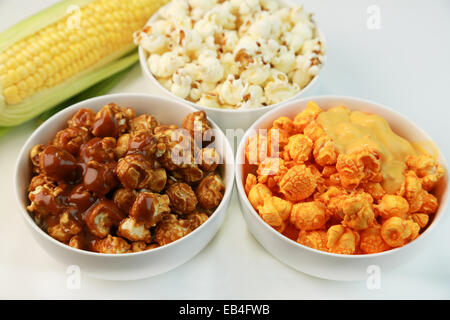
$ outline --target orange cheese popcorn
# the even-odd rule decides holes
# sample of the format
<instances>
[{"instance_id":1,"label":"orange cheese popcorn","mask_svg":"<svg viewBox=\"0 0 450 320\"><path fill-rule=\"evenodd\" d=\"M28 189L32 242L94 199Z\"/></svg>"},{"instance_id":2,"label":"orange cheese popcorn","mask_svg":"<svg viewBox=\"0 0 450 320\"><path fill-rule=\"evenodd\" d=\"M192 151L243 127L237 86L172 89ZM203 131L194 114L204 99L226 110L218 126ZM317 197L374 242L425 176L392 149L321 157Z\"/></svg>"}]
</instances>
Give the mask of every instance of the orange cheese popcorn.
<instances>
[{"instance_id":1,"label":"orange cheese popcorn","mask_svg":"<svg viewBox=\"0 0 450 320\"><path fill-rule=\"evenodd\" d=\"M409 171L405 174L404 191L404 195L409 204L410 208L410 213L417 212L422 207L423 201L423 193L422 184L420 180L414 171Z\"/></svg>"},{"instance_id":2,"label":"orange cheese popcorn","mask_svg":"<svg viewBox=\"0 0 450 320\"><path fill-rule=\"evenodd\" d=\"M259 207L259 213L265 222L273 227L280 232L283 232L286 226L285 221L289 219L291 213L292 207L292 203L288 201L282 199L278 197L272 196L264 199L264 204Z\"/></svg>"},{"instance_id":3,"label":"orange cheese popcorn","mask_svg":"<svg viewBox=\"0 0 450 320\"><path fill-rule=\"evenodd\" d=\"M324 166L330 166L336 164L337 159L339 154L334 143L329 136L322 136L315 141L313 153L314 159L319 165Z\"/></svg>"},{"instance_id":4,"label":"orange cheese popcorn","mask_svg":"<svg viewBox=\"0 0 450 320\"><path fill-rule=\"evenodd\" d=\"M364 173L363 181L372 181L379 182L383 179L380 173L381 167L380 155L376 151L372 150L366 150L361 151L357 153L358 161L363 162L363 175Z\"/></svg>"},{"instance_id":5,"label":"orange cheese popcorn","mask_svg":"<svg viewBox=\"0 0 450 320\"><path fill-rule=\"evenodd\" d=\"M268 158L259 164L257 172L258 176L258 182L266 184L271 189L276 187L281 178L288 170L283 159L277 158Z\"/></svg>"},{"instance_id":6,"label":"orange cheese popcorn","mask_svg":"<svg viewBox=\"0 0 450 320\"><path fill-rule=\"evenodd\" d=\"M259 210L257 209L264 204L264 199L272 196L272 192L271 191L266 185L259 183L258 183L251 188L248 195L249 202L250 202L255 210Z\"/></svg>"},{"instance_id":7,"label":"orange cheese popcorn","mask_svg":"<svg viewBox=\"0 0 450 320\"><path fill-rule=\"evenodd\" d=\"M371 195L373 199L378 200L380 200L386 193L381 184L377 182L364 182L366 183L361 183L360 187L367 193Z\"/></svg>"},{"instance_id":8,"label":"orange cheese popcorn","mask_svg":"<svg viewBox=\"0 0 450 320\"><path fill-rule=\"evenodd\" d=\"M439 202L435 195L431 192L444 174L444 170L432 156L417 153L408 142L401 140L397 151L396 136L385 132L387 123L380 117L357 111L353 112L344 106L332 108L324 112L318 105L311 101L304 110L297 114L294 119L284 116L277 118L268 130L250 138L246 146L246 158L252 166L252 171L246 177L245 190L252 205L263 220L285 236L313 249L340 254L369 254L381 252L404 245L418 237L420 230L426 228L439 207ZM364 130L373 126L378 128L374 130ZM257 160L250 163L250 157ZM406 159L403 151L410 156Z\"/></svg>"},{"instance_id":9,"label":"orange cheese popcorn","mask_svg":"<svg viewBox=\"0 0 450 320\"><path fill-rule=\"evenodd\" d=\"M327 187L326 183L326 179L322 177L322 175L316 165L312 164L308 165L307 165L314 177L316 181L316 192L318 193L322 193L326 191L328 187Z\"/></svg>"},{"instance_id":10,"label":"orange cheese popcorn","mask_svg":"<svg viewBox=\"0 0 450 320\"><path fill-rule=\"evenodd\" d=\"M421 227L419 228L425 228L429 221L429 216L428 214L420 213L413 213L415 214L410 214L408 217L408 219L416 223Z\"/></svg>"},{"instance_id":11,"label":"orange cheese popcorn","mask_svg":"<svg viewBox=\"0 0 450 320\"><path fill-rule=\"evenodd\" d=\"M351 189L356 188L364 177L363 168L363 164L359 160L356 154L340 154L337 159L336 168L339 174L340 181L343 187Z\"/></svg>"},{"instance_id":12,"label":"orange cheese popcorn","mask_svg":"<svg viewBox=\"0 0 450 320\"><path fill-rule=\"evenodd\" d=\"M342 186L341 181L339 174L340 173L333 173L335 174L331 174L325 181L328 186L336 186L340 187Z\"/></svg>"},{"instance_id":13,"label":"orange cheese popcorn","mask_svg":"<svg viewBox=\"0 0 450 320\"><path fill-rule=\"evenodd\" d=\"M247 195L248 195L252 187L256 185L257 184L257 180L256 176L252 174L248 174L246 178L245 185L244 184L244 189Z\"/></svg>"},{"instance_id":14,"label":"orange cheese popcorn","mask_svg":"<svg viewBox=\"0 0 450 320\"><path fill-rule=\"evenodd\" d=\"M281 179L279 183L280 192L285 196L287 200L294 202L303 200L312 195L316 188L317 184L315 177L311 171L307 166L303 165L296 165L288 170Z\"/></svg>"},{"instance_id":15,"label":"orange cheese popcorn","mask_svg":"<svg viewBox=\"0 0 450 320\"><path fill-rule=\"evenodd\" d=\"M325 135L325 132L322 126L314 120L313 120L305 127L303 132L305 136L306 136L312 140L314 142L321 137Z\"/></svg>"},{"instance_id":16,"label":"orange cheese popcorn","mask_svg":"<svg viewBox=\"0 0 450 320\"><path fill-rule=\"evenodd\" d=\"M329 204L332 199L340 196L347 195L347 193L344 189L334 186L332 186L328 188L327 191L321 194L315 194L315 199L316 199L323 202L327 205Z\"/></svg>"},{"instance_id":17,"label":"orange cheese popcorn","mask_svg":"<svg viewBox=\"0 0 450 320\"><path fill-rule=\"evenodd\" d=\"M423 154L422 155L411 157L407 160L407 164L410 169L413 170L422 181L422 185L423 189L429 191L433 189L437 181L444 175L444 170L431 155Z\"/></svg>"},{"instance_id":18,"label":"orange cheese popcorn","mask_svg":"<svg viewBox=\"0 0 450 320\"><path fill-rule=\"evenodd\" d=\"M422 203L422 205L419 211L422 213L428 214L432 214L436 212L438 208L439 205L438 200L434 195L429 193L425 191L423 191L421 195Z\"/></svg>"},{"instance_id":19,"label":"orange cheese popcorn","mask_svg":"<svg viewBox=\"0 0 450 320\"><path fill-rule=\"evenodd\" d=\"M337 187L332 186L323 194L319 197L319 200L324 202L326 204L327 208L331 214L335 216L339 219L343 218L342 212L343 202L348 198L348 194Z\"/></svg>"},{"instance_id":20,"label":"orange cheese popcorn","mask_svg":"<svg viewBox=\"0 0 450 320\"><path fill-rule=\"evenodd\" d=\"M383 219L387 219L391 217L395 217L406 218L409 211L409 205L406 199L397 195L393 195L385 194L381 200L378 205L375 205L375 209L380 215Z\"/></svg>"},{"instance_id":21,"label":"orange cheese popcorn","mask_svg":"<svg viewBox=\"0 0 450 320\"><path fill-rule=\"evenodd\" d=\"M419 235L420 225L410 220L406 220L398 217L392 217L382 223L381 230L381 235L383 239L389 246L394 247L399 247L404 245L413 240Z\"/></svg>"},{"instance_id":22,"label":"orange cheese popcorn","mask_svg":"<svg viewBox=\"0 0 450 320\"><path fill-rule=\"evenodd\" d=\"M277 145L275 150L270 149L271 145L269 141L267 135L266 135L260 133L251 137L250 137L245 147L245 153L246 159L249 164L258 164L268 157L278 157L278 149Z\"/></svg>"},{"instance_id":23,"label":"orange cheese popcorn","mask_svg":"<svg viewBox=\"0 0 450 320\"><path fill-rule=\"evenodd\" d=\"M297 134L290 137L286 146L285 151L287 151L291 159L297 162L302 163L308 161L310 157L311 151L312 153L313 144L312 140L306 136L302 134Z\"/></svg>"},{"instance_id":24,"label":"orange cheese popcorn","mask_svg":"<svg viewBox=\"0 0 450 320\"><path fill-rule=\"evenodd\" d=\"M288 143L290 134L287 130L275 128L271 128L268 132L267 137L268 146L271 151L271 156L274 156L279 154L284 148Z\"/></svg>"},{"instance_id":25,"label":"orange cheese popcorn","mask_svg":"<svg viewBox=\"0 0 450 320\"><path fill-rule=\"evenodd\" d=\"M284 116L274 120L272 126L276 129L281 129L286 131L291 134L292 133L294 129L294 125L292 120L289 118Z\"/></svg>"},{"instance_id":26,"label":"orange cheese popcorn","mask_svg":"<svg viewBox=\"0 0 450 320\"><path fill-rule=\"evenodd\" d=\"M342 203L342 214L343 220L342 224L355 230L363 230L374 224L374 213L372 209L372 205L370 201L365 194L355 194L346 198Z\"/></svg>"},{"instance_id":27,"label":"orange cheese popcorn","mask_svg":"<svg viewBox=\"0 0 450 320\"><path fill-rule=\"evenodd\" d=\"M308 102L308 103L306 108L298 114L296 116L293 121L294 126L296 131L299 132L303 132L304 129L311 121L316 119L318 115L322 112L322 109L314 102L312 101Z\"/></svg>"},{"instance_id":28,"label":"orange cheese popcorn","mask_svg":"<svg viewBox=\"0 0 450 320\"><path fill-rule=\"evenodd\" d=\"M330 216L327 211L326 206L322 202L314 201L309 202L304 202L298 203L293 205L291 213L290 222L298 228L298 229L307 231L308 230L314 230L323 228Z\"/></svg>"},{"instance_id":29,"label":"orange cheese popcorn","mask_svg":"<svg viewBox=\"0 0 450 320\"><path fill-rule=\"evenodd\" d=\"M342 185L346 188L352 189L358 187L361 181L372 181L379 182L380 178L382 178L380 174L381 164L379 157L375 152L368 150L363 150L358 152L354 152L349 154L340 154L338 157L336 167L339 174Z\"/></svg>"},{"instance_id":30,"label":"orange cheese popcorn","mask_svg":"<svg viewBox=\"0 0 450 320\"><path fill-rule=\"evenodd\" d=\"M327 236L327 232L323 230L303 231L304 230L300 231L298 235L297 242L301 244L309 247L315 249L323 251L328 251L327 244L328 239Z\"/></svg>"},{"instance_id":31,"label":"orange cheese popcorn","mask_svg":"<svg viewBox=\"0 0 450 320\"><path fill-rule=\"evenodd\" d=\"M336 167L332 165L328 166L324 166L322 170L322 176L325 177L329 177L334 174L337 173Z\"/></svg>"},{"instance_id":32,"label":"orange cheese popcorn","mask_svg":"<svg viewBox=\"0 0 450 320\"><path fill-rule=\"evenodd\" d=\"M342 225L334 225L329 228L327 232L327 247L329 250L329 252L341 254L352 254L356 253L360 239L359 234L351 229Z\"/></svg>"},{"instance_id":33,"label":"orange cheese popcorn","mask_svg":"<svg viewBox=\"0 0 450 320\"><path fill-rule=\"evenodd\" d=\"M366 229L360 232L360 248L362 252L368 254L382 252L390 249L390 247L383 239L381 235L381 226L374 226Z\"/></svg>"}]
</instances>

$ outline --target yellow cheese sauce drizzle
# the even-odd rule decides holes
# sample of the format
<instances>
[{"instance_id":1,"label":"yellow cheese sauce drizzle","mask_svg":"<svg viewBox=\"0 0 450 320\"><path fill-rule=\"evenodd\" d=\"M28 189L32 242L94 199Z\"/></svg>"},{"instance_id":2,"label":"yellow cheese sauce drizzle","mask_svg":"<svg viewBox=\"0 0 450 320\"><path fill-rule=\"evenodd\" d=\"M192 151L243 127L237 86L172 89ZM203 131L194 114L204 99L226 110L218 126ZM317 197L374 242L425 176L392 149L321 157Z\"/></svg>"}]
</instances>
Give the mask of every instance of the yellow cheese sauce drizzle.
<instances>
[{"instance_id":1,"label":"yellow cheese sauce drizzle","mask_svg":"<svg viewBox=\"0 0 450 320\"><path fill-rule=\"evenodd\" d=\"M401 186L404 180L404 172L406 168L405 162L408 157L418 154L411 143L394 133L385 119L380 116L373 114L369 114L358 111L352 111L343 106L339 106L320 113L317 119L318 123L321 124L325 131L334 141L340 153L347 154L369 148L378 152L381 159L381 170L383 177L382 185L387 193L394 194Z\"/></svg>"}]
</instances>

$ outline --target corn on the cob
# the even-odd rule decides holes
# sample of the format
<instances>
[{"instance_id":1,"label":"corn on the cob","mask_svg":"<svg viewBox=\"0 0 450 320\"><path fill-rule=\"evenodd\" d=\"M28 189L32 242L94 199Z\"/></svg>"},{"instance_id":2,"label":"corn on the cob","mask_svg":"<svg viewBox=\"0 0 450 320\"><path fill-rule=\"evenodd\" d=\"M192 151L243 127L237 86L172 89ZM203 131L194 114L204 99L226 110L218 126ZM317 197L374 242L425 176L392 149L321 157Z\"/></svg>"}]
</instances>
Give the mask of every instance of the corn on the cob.
<instances>
[{"instance_id":1,"label":"corn on the cob","mask_svg":"<svg viewBox=\"0 0 450 320\"><path fill-rule=\"evenodd\" d=\"M118 59L136 48L133 42L133 33L142 27L154 12L169 0L66 0L18 24L0 35L0 126L12 126L26 121L68 98L134 63L137 59L136 54Z\"/></svg>"}]
</instances>

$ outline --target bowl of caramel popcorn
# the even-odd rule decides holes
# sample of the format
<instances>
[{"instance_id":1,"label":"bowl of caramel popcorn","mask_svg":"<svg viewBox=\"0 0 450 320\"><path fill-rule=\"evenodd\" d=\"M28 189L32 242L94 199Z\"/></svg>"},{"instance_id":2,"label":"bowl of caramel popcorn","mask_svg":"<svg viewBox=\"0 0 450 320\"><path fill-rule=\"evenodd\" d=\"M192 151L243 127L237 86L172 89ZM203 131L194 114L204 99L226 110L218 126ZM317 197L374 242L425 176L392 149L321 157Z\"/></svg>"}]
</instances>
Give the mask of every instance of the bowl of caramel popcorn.
<instances>
[{"instance_id":1,"label":"bowl of caramel popcorn","mask_svg":"<svg viewBox=\"0 0 450 320\"><path fill-rule=\"evenodd\" d=\"M284 102L309 94L315 85L326 60L326 49L324 35L317 26L312 13L308 12L302 5L291 1L265 0L244 1L240 0L173 0L156 12L142 30L135 33L134 38L139 47L140 61L143 73L153 85L166 95L189 104L204 111L224 129L231 128L239 128L246 129L263 114Z\"/></svg>"},{"instance_id":2,"label":"bowl of caramel popcorn","mask_svg":"<svg viewBox=\"0 0 450 320\"><path fill-rule=\"evenodd\" d=\"M335 96L321 96L290 102L268 113L250 127L239 145L236 160L236 179L240 203L243 215L251 232L264 248L284 263L298 270L318 277L337 280L359 280L367 278L370 266L379 267L381 272L386 272L395 267L407 263L408 259L426 248L428 236L436 226L444 213L448 197L446 161L428 135L405 117L382 105L361 99Z\"/></svg>"},{"instance_id":3,"label":"bowl of caramel popcorn","mask_svg":"<svg viewBox=\"0 0 450 320\"><path fill-rule=\"evenodd\" d=\"M119 280L144 278L168 271L191 259L207 245L221 225L230 199L234 181L234 156L227 139L215 123L209 120L204 112L172 100L145 94L113 94L90 99L76 104L58 113L41 125L28 140L22 150L17 163L15 181L16 194L23 216L40 246L55 259L69 265L77 264L83 273L97 278Z\"/></svg>"}]
</instances>

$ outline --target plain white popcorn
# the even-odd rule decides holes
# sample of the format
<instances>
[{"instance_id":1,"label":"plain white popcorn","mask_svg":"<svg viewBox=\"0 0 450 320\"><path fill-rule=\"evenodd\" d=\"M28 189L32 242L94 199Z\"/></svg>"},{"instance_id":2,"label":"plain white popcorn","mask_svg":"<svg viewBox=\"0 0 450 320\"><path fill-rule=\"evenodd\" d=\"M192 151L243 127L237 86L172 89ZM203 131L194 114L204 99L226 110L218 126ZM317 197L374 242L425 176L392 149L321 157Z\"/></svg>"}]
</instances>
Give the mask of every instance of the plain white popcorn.
<instances>
[{"instance_id":1,"label":"plain white popcorn","mask_svg":"<svg viewBox=\"0 0 450 320\"><path fill-rule=\"evenodd\" d=\"M148 68L157 80L168 90L179 97L204 106L218 108L257 108L285 101L301 91L319 72L324 62L325 47L321 40L311 14L305 11L302 5L290 7L283 6L275 0L174 0L159 10L158 18L135 34L135 42L141 46L146 53Z\"/></svg>"}]
</instances>

